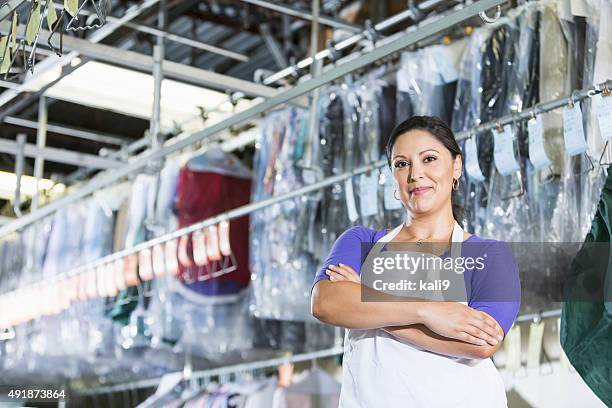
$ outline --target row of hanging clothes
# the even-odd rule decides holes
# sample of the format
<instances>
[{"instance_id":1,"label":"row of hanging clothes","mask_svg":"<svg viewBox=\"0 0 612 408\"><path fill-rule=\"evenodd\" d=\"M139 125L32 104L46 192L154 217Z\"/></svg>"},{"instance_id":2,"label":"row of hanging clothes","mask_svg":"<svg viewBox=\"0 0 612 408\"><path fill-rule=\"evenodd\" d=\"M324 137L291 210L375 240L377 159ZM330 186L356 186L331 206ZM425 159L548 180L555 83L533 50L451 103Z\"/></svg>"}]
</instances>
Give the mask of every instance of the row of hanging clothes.
<instances>
[{"instance_id":1,"label":"row of hanging clothes","mask_svg":"<svg viewBox=\"0 0 612 408\"><path fill-rule=\"evenodd\" d=\"M172 374L163 378L155 393L137 406L138 408L159 407L194 408L207 407L230 408L332 408L338 406L341 384L331 375L317 366L294 374L292 365L281 367L290 372L269 376L263 371L239 374L232 382L221 377L218 381L208 381L203 385L192 386L179 375Z\"/></svg>"},{"instance_id":2,"label":"row of hanging clothes","mask_svg":"<svg viewBox=\"0 0 612 408\"><path fill-rule=\"evenodd\" d=\"M610 79L612 61L609 23L612 11L609 1L588 2L590 12L573 10L569 1L530 2L512 11L496 24L477 28L463 39L402 53L399 64L382 67L358 79L350 76L322 89L315 105L316 126L309 130L309 110L290 108L267 116L256 148L254 200L265 199L384 158L384 142L394 125L413 115L433 115L444 119L456 133L522 110L542 101L552 100ZM466 211L466 227L476 235L518 243L580 242L588 230L604 180L603 169L597 162L604 151L603 163L610 154L601 139L596 116L600 99L576 102L580 125L586 132L586 148L580 155L565 148L564 109L543 113L529 123L516 122L495 133L508 135L514 168L503 174L496 166L494 132L480 133L460 142L464 160L464 172L460 185L460 200ZM257 316L293 320L310 319L309 304L312 276L339 235L353 224L380 229L399 224L405 215L400 202L394 199L391 175L386 167L333 184L311 195L295 198L255 212L251 218L251 258ZM518 257L525 294L523 308L557 307L561 299L560 272L554 273L546 265L560 265L573 254L554 260L522 243L513 248ZM541 124L543 144L539 152L530 153L528 129L536 119ZM312 157L311 164L304 157L309 150ZM536 154L545 158L536 162Z\"/></svg>"},{"instance_id":3,"label":"row of hanging clothes","mask_svg":"<svg viewBox=\"0 0 612 408\"><path fill-rule=\"evenodd\" d=\"M317 324L257 320L249 310L251 299L249 253L249 216L232 219L225 228L227 252L223 252L222 228L218 227L217 260L212 262L208 229L185 235L154 248L79 274L72 287L46 283L71 270L109 255L249 203L252 173L236 156L215 148L198 154L169 159L157 173L135 175L131 180L96 193L92 198L61 209L53 215L2 241L3 265L0 281L2 292L27 293L5 301L7 296L0 297L4 312L1 320L16 314L23 318L9 331L2 330L0 344L0 365L7 381L38 382L51 378L97 382L102 378L125 381L182 370L188 357L195 368L204 368L246 358L266 357L278 350L296 352L327 347L333 343L333 329Z\"/></svg>"},{"instance_id":4,"label":"row of hanging clothes","mask_svg":"<svg viewBox=\"0 0 612 408\"><path fill-rule=\"evenodd\" d=\"M293 107L268 114L263 121L251 172L234 156L215 149L186 160L168 160L159 173L137 175L130 181L97 193L93 198L61 210L24 231L1 239L2 294L44 278L50 279L70 269L236 207L282 194L383 158L385 138L396 123L414 114L439 115L457 132L609 78L612 37L605 21L612 21L609 1L593 1L594 12L579 17L562 7L566 2L530 2L495 25L475 29L467 38L403 53L399 64L377 69L359 78L350 77L322 89L313 112ZM171 260L177 272L143 280L144 271L154 269L155 259L134 261L140 278L126 279L112 291L71 301L70 307L20 325L0 340L0 367L16 381L43 381L52 375L56 378L125 381L183 369L187 355L198 368L267 355L272 351L317 349L333 343L333 329L314 322L310 314L311 279L338 236L353 224L379 229L399 224L405 215L400 203L394 199L391 173L384 167L334 184L315 193L285 200L229 222L233 271L211 279L210 265L203 263L195 231L162 252L167 266ZM467 227L480 236L518 242L579 241L589 226L603 179L599 165L588 171L591 158L596 162L603 148L596 123L597 99L579 104L586 129L587 153L571 156L564 148L563 111L539 114L543 125L544 148L551 165L536 169L529 160L527 124L517 123L510 128L515 133L518 170L502 176L495 165L493 136L485 132L461 143L467 168L460 185L463 202L467 209ZM559 281L520 258L526 307L550 306Z\"/></svg>"}]
</instances>

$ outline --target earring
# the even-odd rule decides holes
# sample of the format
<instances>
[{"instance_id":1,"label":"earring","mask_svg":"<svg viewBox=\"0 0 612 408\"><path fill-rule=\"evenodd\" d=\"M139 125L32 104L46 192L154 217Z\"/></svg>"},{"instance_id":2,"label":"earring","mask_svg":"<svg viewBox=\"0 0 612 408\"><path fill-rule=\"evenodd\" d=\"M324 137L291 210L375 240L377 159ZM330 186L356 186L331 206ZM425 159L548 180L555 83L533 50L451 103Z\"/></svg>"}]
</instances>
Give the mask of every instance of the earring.
<instances>
[{"instance_id":1,"label":"earring","mask_svg":"<svg viewBox=\"0 0 612 408\"><path fill-rule=\"evenodd\" d=\"M452 189L456 191L457 190L458 190L459 183L459 179L457 179L453 178L452 187Z\"/></svg>"},{"instance_id":2,"label":"earring","mask_svg":"<svg viewBox=\"0 0 612 408\"><path fill-rule=\"evenodd\" d=\"M397 190L394 190L394 194L393 194L395 199L399 201L400 199L401 198L396 196Z\"/></svg>"}]
</instances>

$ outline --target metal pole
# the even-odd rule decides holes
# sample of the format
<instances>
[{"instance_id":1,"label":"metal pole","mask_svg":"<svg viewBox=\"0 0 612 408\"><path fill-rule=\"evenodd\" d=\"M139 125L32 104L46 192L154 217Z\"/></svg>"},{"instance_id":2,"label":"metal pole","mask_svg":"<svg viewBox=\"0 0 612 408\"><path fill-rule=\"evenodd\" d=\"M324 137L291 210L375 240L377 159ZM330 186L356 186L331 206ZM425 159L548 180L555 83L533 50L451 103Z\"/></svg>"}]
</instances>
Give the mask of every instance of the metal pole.
<instances>
[{"instance_id":1,"label":"metal pole","mask_svg":"<svg viewBox=\"0 0 612 408\"><path fill-rule=\"evenodd\" d=\"M49 132L91 141L118 146L122 146L127 144L127 141L119 137L97 133L56 124L47 124L47 131ZM38 129L38 122L17 117L8 116L4 120L5 123L33 129Z\"/></svg>"},{"instance_id":2,"label":"metal pole","mask_svg":"<svg viewBox=\"0 0 612 408\"><path fill-rule=\"evenodd\" d=\"M241 0L241 1L260 7L268 9L287 15L309 21L314 21L315 17L306 11L284 5L275 4L268 1L260 0ZM360 27L331 17L323 16L316 17L321 24L334 28L347 30L354 33L363 31Z\"/></svg>"},{"instance_id":3,"label":"metal pole","mask_svg":"<svg viewBox=\"0 0 612 408\"><path fill-rule=\"evenodd\" d=\"M287 363L294 363L330 357L343 354L343 346L341 344L328 349L299 354L293 356L276 358L265 360L198 371L193 372L190 377L192 379L204 378L254 370L278 366ZM152 388L157 386L161 382L159 378L150 379L90 389L81 391L75 390L79 395L95 395L120 392L131 389ZM525 314L517 317L516 323L531 321L535 319L546 319L561 316L561 309L554 309L535 313Z\"/></svg>"},{"instance_id":4,"label":"metal pole","mask_svg":"<svg viewBox=\"0 0 612 408\"><path fill-rule=\"evenodd\" d=\"M192 372L190 379L195 379L232 374L233 373L249 371L277 366L288 363L294 363L324 358L339 355L343 353L343 347L335 347L326 349L283 357L274 358L265 360L222 367ZM156 387L159 384L160 378L146 380L133 382L112 386L89 389L78 393L82 395L95 395L109 393L120 392L127 389L135 389Z\"/></svg>"},{"instance_id":5,"label":"metal pole","mask_svg":"<svg viewBox=\"0 0 612 408\"><path fill-rule=\"evenodd\" d=\"M20 133L17 137L17 142L18 150L15 159L15 173L16 177L15 194L13 205L13 209L17 217L21 217L22 215L20 207L21 207L21 180L23 173L24 161L25 155L24 151L26 142L26 135Z\"/></svg>"},{"instance_id":6,"label":"metal pole","mask_svg":"<svg viewBox=\"0 0 612 408\"><path fill-rule=\"evenodd\" d=\"M125 22L124 26L138 31L157 36L161 36L170 41L176 42L187 46L200 49L243 62L248 62L249 58L247 55L209 44L187 38L181 36L167 31L163 29L156 28L141 24L130 22ZM88 16L92 15L94 13L84 9L79 12L79 15ZM106 20L109 22L117 22L119 19L115 17L107 16ZM57 7L62 7L64 5L56 4Z\"/></svg>"},{"instance_id":7,"label":"metal pole","mask_svg":"<svg viewBox=\"0 0 612 408\"><path fill-rule=\"evenodd\" d=\"M4 20L7 17L20 6L28 0L7 0L0 8L0 21Z\"/></svg>"},{"instance_id":8,"label":"metal pole","mask_svg":"<svg viewBox=\"0 0 612 408\"><path fill-rule=\"evenodd\" d=\"M36 145L40 152L45 149L46 142L48 119L48 109L46 97L44 95L39 98L38 123L37 138ZM31 211L38 209L39 201L39 184L40 180L43 176L44 166L44 158L42 154L38 154L35 156L34 171L34 176L36 179L36 185L35 194L32 198Z\"/></svg>"},{"instance_id":9,"label":"metal pole","mask_svg":"<svg viewBox=\"0 0 612 408\"><path fill-rule=\"evenodd\" d=\"M315 134L315 129L318 124L317 105L320 93L320 88L315 88L311 95L311 101L309 113L309 117L307 137L303 158L301 166L307 169L312 168L312 140ZM313 8L313 15L311 31L311 38L310 57L314 59L318 51L319 29L319 24L320 0L312 0ZM320 58L311 66L311 77L314 78L318 77L321 73L323 62Z\"/></svg>"},{"instance_id":10,"label":"metal pole","mask_svg":"<svg viewBox=\"0 0 612 408\"><path fill-rule=\"evenodd\" d=\"M481 0L449 15L445 18L437 20L424 26L417 30L409 32L388 43L377 48L355 59L349 63L339 65L325 72L318 77L306 81L256 105L244 111L238 113L225 120L180 140L176 140L155 152L151 152L141 157L113 172L105 173L93 179L82 188L63 198L59 199L40 209L19 219L8 225L0 227L0 236L13 232L34 221L54 212L58 209L78 200L144 167L152 161L161 158L211 136L223 130L242 123L253 117L290 101L328 83L343 77L349 73L367 66L389 55L397 52L411 45L441 31L445 30L485 10L505 2L505 0Z\"/></svg>"},{"instance_id":11,"label":"metal pole","mask_svg":"<svg viewBox=\"0 0 612 408\"><path fill-rule=\"evenodd\" d=\"M274 74L264 79L263 84L269 85L294 74L300 69L304 69L312 64L314 59L310 57L298 62L295 66L289 67ZM375 25L374 28L377 31L383 31L408 19L416 17L414 9L407 9ZM366 32L364 31L348 38L333 46L336 53L356 44L366 37ZM444 0L427 0L420 4L418 8L421 11L431 9L444 3ZM328 49L318 52L315 58L320 59L330 58L332 55L332 51Z\"/></svg>"}]
</instances>

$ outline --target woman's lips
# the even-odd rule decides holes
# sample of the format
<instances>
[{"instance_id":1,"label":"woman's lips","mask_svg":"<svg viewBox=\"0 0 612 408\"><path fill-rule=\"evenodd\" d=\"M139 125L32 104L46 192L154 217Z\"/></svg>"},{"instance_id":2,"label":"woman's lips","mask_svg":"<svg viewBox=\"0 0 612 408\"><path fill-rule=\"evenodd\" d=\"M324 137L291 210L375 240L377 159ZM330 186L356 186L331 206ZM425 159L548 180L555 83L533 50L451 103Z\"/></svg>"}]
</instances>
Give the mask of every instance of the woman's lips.
<instances>
[{"instance_id":1,"label":"woman's lips","mask_svg":"<svg viewBox=\"0 0 612 408\"><path fill-rule=\"evenodd\" d=\"M411 194L415 196L420 196L425 194L431 190L431 187L421 187L411 190Z\"/></svg>"}]
</instances>

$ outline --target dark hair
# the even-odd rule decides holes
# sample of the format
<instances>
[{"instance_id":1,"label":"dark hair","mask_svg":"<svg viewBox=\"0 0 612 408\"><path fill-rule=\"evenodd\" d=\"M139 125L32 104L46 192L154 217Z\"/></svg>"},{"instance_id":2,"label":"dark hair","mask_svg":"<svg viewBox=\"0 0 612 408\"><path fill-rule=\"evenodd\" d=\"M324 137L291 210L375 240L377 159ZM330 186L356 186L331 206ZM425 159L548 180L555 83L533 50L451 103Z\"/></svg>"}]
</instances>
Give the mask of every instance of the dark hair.
<instances>
[{"instance_id":1,"label":"dark hair","mask_svg":"<svg viewBox=\"0 0 612 408\"><path fill-rule=\"evenodd\" d=\"M398 137L412 130L422 130L428 132L444 145L450 151L453 160L458 156L463 156L451 129L444 121L437 117L427 116L414 116L397 125L392 131L387 140L385 149L389 166L391 169L391 161L392 149ZM464 217L464 210L462 206L458 204L459 196L457 191L453 191L451 198L453 216L460 225Z\"/></svg>"}]
</instances>

